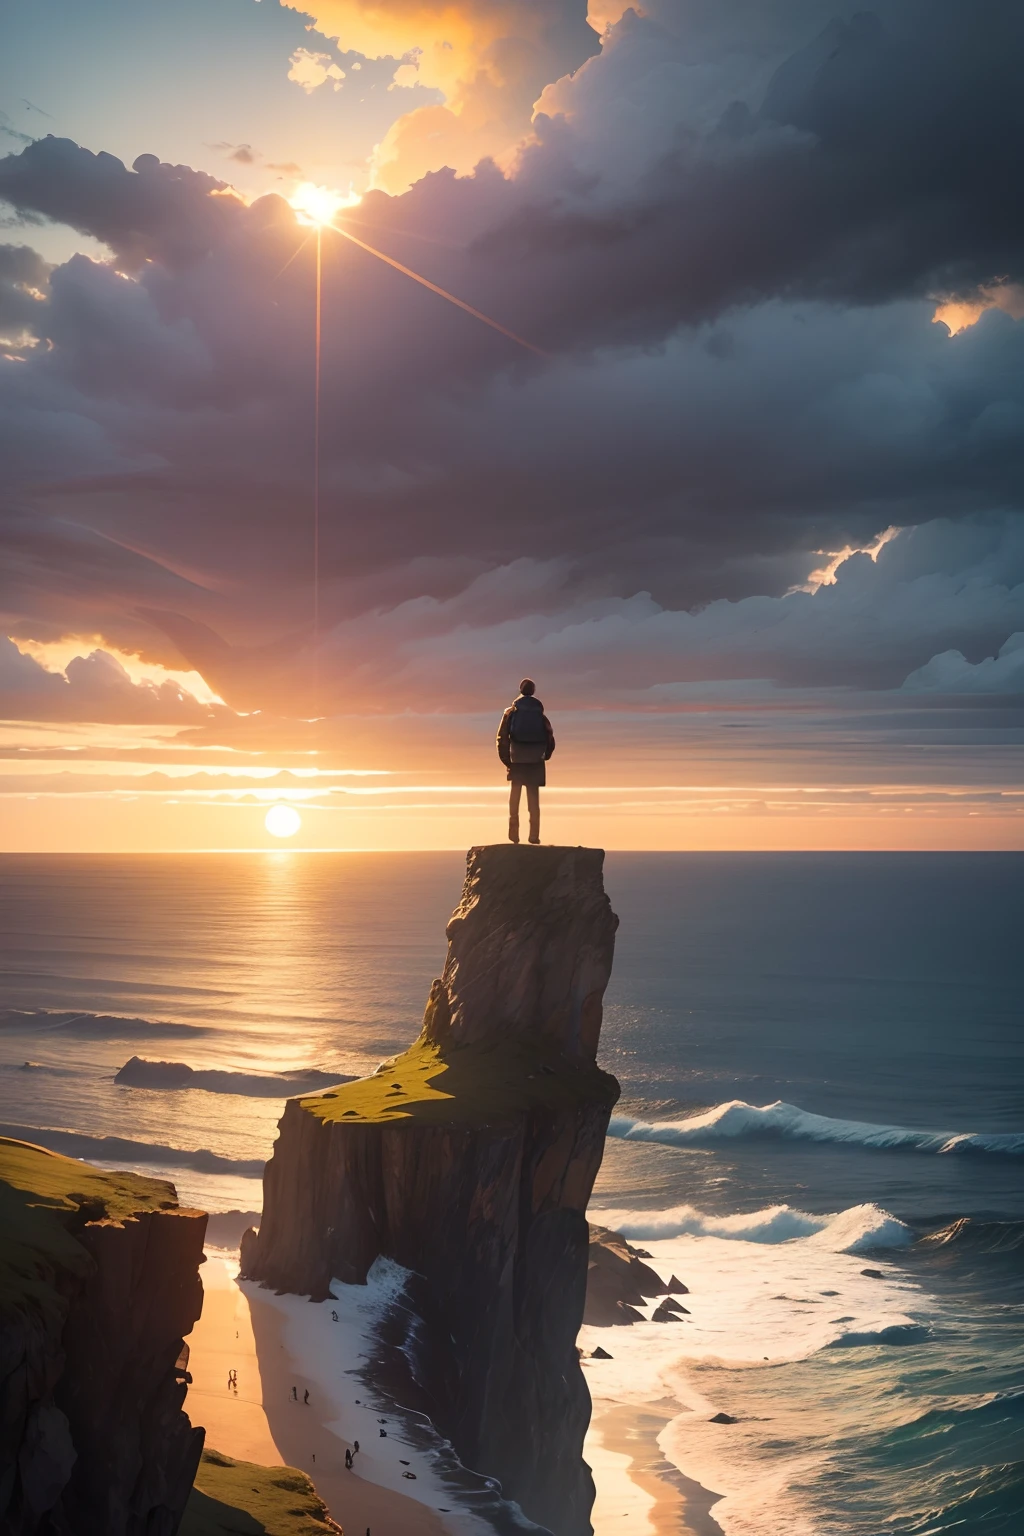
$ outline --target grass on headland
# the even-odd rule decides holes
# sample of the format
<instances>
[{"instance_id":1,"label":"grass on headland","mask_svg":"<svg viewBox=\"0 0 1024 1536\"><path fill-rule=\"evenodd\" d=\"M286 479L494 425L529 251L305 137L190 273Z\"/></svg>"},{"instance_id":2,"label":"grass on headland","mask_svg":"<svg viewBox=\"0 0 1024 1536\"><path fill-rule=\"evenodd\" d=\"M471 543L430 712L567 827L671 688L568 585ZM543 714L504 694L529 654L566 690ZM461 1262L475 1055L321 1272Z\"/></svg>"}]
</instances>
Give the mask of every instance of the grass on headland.
<instances>
[{"instance_id":1,"label":"grass on headland","mask_svg":"<svg viewBox=\"0 0 1024 1536\"><path fill-rule=\"evenodd\" d=\"M232 1459L208 1448L203 1455L178 1536L279 1536L322 1536L341 1531L331 1520L310 1479L302 1471L289 1467L268 1467Z\"/></svg>"},{"instance_id":2,"label":"grass on headland","mask_svg":"<svg viewBox=\"0 0 1024 1536\"><path fill-rule=\"evenodd\" d=\"M74 1233L88 1221L103 1220L120 1221L143 1211L178 1208L173 1184L125 1172L107 1172L26 1142L0 1137L0 1228L4 1238L0 1254L0 1304L15 1305L32 1300L45 1307L57 1301L47 1278L56 1269L81 1274L89 1263L85 1250L75 1240Z\"/></svg>"},{"instance_id":3,"label":"grass on headland","mask_svg":"<svg viewBox=\"0 0 1024 1536\"><path fill-rule=\"evenodd\" d=\"M500 1123L520 1112L539 1107L559 1108L606 1097L613 1103L619 1091L615 1079L593 1065L571 1065L544 1040L529 1041L517 1036L507 1040L449 1047L443 1055L437 1045L421 1036L408 1050L383 1065L373 1076L344 1084L320 1094L300 1097L302 1107L322 1120L357 1124L412 1120L425 1124Z\"/></svg>"}]
</instances>

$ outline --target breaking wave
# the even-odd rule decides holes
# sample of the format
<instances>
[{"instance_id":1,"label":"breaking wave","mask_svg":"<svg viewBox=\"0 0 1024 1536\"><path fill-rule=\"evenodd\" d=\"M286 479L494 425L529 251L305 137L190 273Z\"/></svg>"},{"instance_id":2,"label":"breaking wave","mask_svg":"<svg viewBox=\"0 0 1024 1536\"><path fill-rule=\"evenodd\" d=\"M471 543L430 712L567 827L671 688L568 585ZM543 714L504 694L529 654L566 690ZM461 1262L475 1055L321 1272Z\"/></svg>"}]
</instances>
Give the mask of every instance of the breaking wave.
<instances>
[{"instance_id":1,"label":"breaking wave","mask_svg":"<svg viewBox=\"0 0 1024 1536\"><path fill-rule=\"evenodd\" d=\"M703 1146L726 1140L768 1137L845 1145L884 1150L900 1149L939 1154L971 1152L1024 1155L1024 1133L967 1133L920 1130L833 1118L815 1114L781 1101L758 1107L736 1099L684 1120L649 1123L623 1116L613 1116L609 1126L609 1135L623 1139L659 1143L672 1146Z\"/></svg>"},{"instance_id":2,"label":"breaking wave","mask_svg":"<svg viewBox=\"0 0 1024 1536\"><path fill-rule=\"evenodd\" d=\"M905 1248L915 1241L914 1230L875 1204L864 1204L836 1213L814 1215L782 1204L754 1212L721 1217L709 1215L687 1205L659 1211L619 1210L589 1210L590 1218L633 1239L650 1241L689 1235L772 1245L799 1239L811 1239L817 1246L833 1252L850 1254L882 1248Z\"/></svg>"},{"instance_id":3,"label":"breaking wave","mask_svg":"<svg viewBox=\"0 0 1024 1536\"><path fill-rule=\"evenodd\" d=\"M894 1346L906 1346L927 1342L932 1336L932 1328L923 1324L907 1322L887 1325L872 1329L844 1333L832 1341L828 1348L857 1348L881 1345Z\"/></svg>"},{"instance_id":4,"label":"breaking wave","mask_svg":"<svg viewBox=\"0 0 1024 1536\"><path fill-rule=\"evenodd\" d=\"M145 1020L140 1018L111 1016L86 1012L4 1009L0 1013L0 1028L31 1031L38 1035L63 1032L111 1041L161 1037L191 1038L213 1032L207 1025Z\"/></svg>"},{"instance_id":5,"label":"breaking wave","mask_svg":"<svg viewBox=\"0 0 1024 1536\"><path fill-rule=\"evenodd\" d=\"M971 1252L987 1255L1018 1255L1024 1252L1024 1220L986 1220L974 1217L961 1217L944 1227L921 1238L917 1246L920 1253Z\"/></svg>"},{"instance_id":6,"label":"breaking wave","mask_svg":"<svg viewBox=\"0 0 1024 1536\"><path fill-rule=\"evenodd\" d=\"M251 1177L262 1177L264 1166L263 1160L226 1158L207 1149L185 1149L109 1136L97 1136L61 1129L0 1123L0 1136L28 1142L71 1157L127 1164L140 1164L185 1168L209 1174L228 1174Z\"/></svg>"}]
</instances>

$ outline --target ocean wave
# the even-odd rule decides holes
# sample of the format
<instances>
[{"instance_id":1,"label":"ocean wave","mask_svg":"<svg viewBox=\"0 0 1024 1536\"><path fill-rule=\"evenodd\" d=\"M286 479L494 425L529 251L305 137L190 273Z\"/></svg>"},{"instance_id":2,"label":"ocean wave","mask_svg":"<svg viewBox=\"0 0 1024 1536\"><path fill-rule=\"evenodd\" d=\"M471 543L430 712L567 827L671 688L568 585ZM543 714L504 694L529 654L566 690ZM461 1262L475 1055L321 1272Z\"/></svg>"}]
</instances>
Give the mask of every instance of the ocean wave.
<instances>
[{"instance_id":1,"label":"ocean wave","mask_svg":"<svg viewBox=\"0 0 1024 1536\"><path fill-rule=\"evenodd\" d=\"M847 1145L884 1150L900 1149L939 1154L973 1152L1024 1155L1024 1133L966 1133L924 1130L839 1119L815 1114L781 1101L757 1107L735 1099L685 1120L649 1123L623 1116L612 1116L608 1134L615 1137L682 1147L712 1145L722 1140L768 1137Z\"/></svg>"},{"instance_id":2,"label":"ocean wave","mask_svg":"<svg viewBox=\"0 0 1024 1536\"><path fill-rule=\"evenodd\" d=\"M94 1014L90 1012L4 1009L0 1013L0 1028L15 1030L30 1030L35 1034L64 1032L112 1040L163 1037L191 1038L212 1032L209 1026Z\"/></svg>"},{"instance_id":3,"label":"ocean wave","mask_svg":"<svg viewBox=\"0 0 1024 1536\"><path fill-rule=\"evenodd\" d=\"M919 1238L917 1248L921 1253L944 1252L954 1249L994 1255L1019 1253L1024 1247L1024 1221L994 1221L962 1216L940 1230Z\"/></svg>"},{"instance_id":4,"label":"ocean wave","mask_svg":"<svg viewBox=\"0 0 1024 1536\"><path fill-rule=\"evenodd\" d=\"M311 1068L294 1070L274 1075L224 1070L195 1069L185 1063L156 1061L134 1056L117 1071L114 1081L119 1084L155 1090L197 1089L213 1093L260 1097L279 1098L314 1092L344 1082L353 1081L352 1077Z\"/></svg>"},{"instance_id":5,"label":"ocean wave","mask_svg":"<svg viewBox=\"0 0 1024 1536\"><path fill-rule=\"evenodd\" d=\"M841 1335L832 1341L828 1348L847 1348L868 1347L881 1345L892 1346L906 1346L927 1342L932 1336L932 1330L926 1325L907 1322L881 1326L877 1328L860 1331L852 1331Z\"/></svg>"},{"instance_id":6,"label":"ocean wave","mask_svg":"<svg viewBox=\"0 0 1024 1536\"><path fill-rule=\"evenodd\" d=\"M691 1235L772 1245L806 1238L832 1252L852 1254L882 1248L903 1248L915 1241L912 1229L875 1204L865 1204L834 1213L812 1214L780 1204L754 1212L727 1216L711 1216L687 1205L660 1211L616 1210L589 1210L590 1219L622 1233L629 1239L653 1241Z\"/></svg>"},{"instance_id":7,"label":"ocean wave","mask_svg":"<svg viewBox=\"0 0 1024 1536\"><path fill-rule=\"evenodd\" d=\"M193 1169L198 1172L253 1177L261 1177L265 1166L262 1160L226 1158L207 1149L185 1149L109 1136L95 1136L63 1129L6 1124L0 1124L0 1136L30 1142L71 1157L118 1163L151 1165Z\"/></svg>"}]
</instances>

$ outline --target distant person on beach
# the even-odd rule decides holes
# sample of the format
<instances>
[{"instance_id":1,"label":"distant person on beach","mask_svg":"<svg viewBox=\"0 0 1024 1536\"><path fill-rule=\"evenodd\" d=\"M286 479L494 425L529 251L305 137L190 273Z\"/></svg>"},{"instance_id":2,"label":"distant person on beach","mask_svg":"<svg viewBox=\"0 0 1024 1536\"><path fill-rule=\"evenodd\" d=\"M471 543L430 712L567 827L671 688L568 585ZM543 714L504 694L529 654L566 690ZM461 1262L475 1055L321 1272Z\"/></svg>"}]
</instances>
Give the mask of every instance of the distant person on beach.
<instances>
[{"instance_id":1,"label":"distant person on beach","mask_svg":"<svg viewBox=\"0 0 1024 1536\"><path fill-rule=\"evenodd\" d=\"M298 1400L297 1395L297 1388L293 1385L291 1391L292 1399L296 1401Z\"/></svg>"},{"instance_id":2,"label":"distant person on beach","mask_svg":"<svg viewBox=\"0 0 1024 1536\"><path fill-rule=\"evenodd\" d=\"M303 1401L307 1406L309 1402L309 1392L307 1388L304 1393Z\"/></svg>"},{"instance_id":3,"label":"distant person on beach","mask_svg":"<svg viewBox=\"0 0 1024 1536\"><path fill-rule=\"evenodd\" d=\"M345 1468L351 1470L353 1466L353 1457L350 1449L346 1447L345 1454Z\"/></svg>"},{"instance_id":4,"label":"distant person on beach","mask_svg":"<svg viewBox=\"0 0 1024 1536\"><path fill-rule=\"evenodd\" d=\"M541 703L535 696L535 683L527 677L520 684L520 695L504 712L497 732L497 750L500 759L507 769L507 777L511 785L509 808L509 839L514 843L520 842L519 813L522 788L526 787L530 828L528 841L536 846L540 841L540 818L539 789L546 784L545 765L555 750L555 740L552 728Z\"/></svg>"}]
</instances>

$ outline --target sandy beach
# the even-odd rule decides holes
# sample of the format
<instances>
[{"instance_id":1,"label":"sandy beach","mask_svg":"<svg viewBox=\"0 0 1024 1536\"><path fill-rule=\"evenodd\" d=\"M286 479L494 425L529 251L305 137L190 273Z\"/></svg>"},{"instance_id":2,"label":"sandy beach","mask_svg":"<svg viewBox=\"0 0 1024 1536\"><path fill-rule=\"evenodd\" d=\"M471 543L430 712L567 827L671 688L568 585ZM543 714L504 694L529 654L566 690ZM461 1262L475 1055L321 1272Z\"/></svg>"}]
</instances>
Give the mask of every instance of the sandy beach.
<instances>
[{"instance_id":1,"label":"sandy beach","mask_svg":"<svg viewBox=\"0 0 1024 1536\"><path fill-rule=\"evenodd\" d=\"M467 1511L443 1506L446 1497L417 1452L403 1445L392 1424L387 1440L379 1437L378 1416L346 1366L313 1349L324 1305L278 1296L237 1279L237 1256L210 1250L203 1270L205 1297L202 1317L189 1337L191 1384L186 1406L194 1423L206 1426L208 1444L230 1456L267 1465L289 1464L308 1472L335 1520L350 1532L402 1531L407 1536L465 1536L481 1524ZM615 1536L628 1527L631 1536L722 1536L711 1510L718 1497L679 1472L663 1455L657 1437L674 1414L651 1405L635 1406L598 1396L584 1451L595 1477L597 1496L593 1513L594 1536ZM405 1462L416 1467L418 1499L386 1484L402 1478ZM345 1469L344 1454L359 1438L361 1447L352 1470ZM354 1299L346 1295L338 1304L347 1323ZM332 1344L353 1330L332 1329L328 1337ZM229 1371L237 1371L237 1389L228 1386Z\"/></svg>"},{"instance_id":2,"label":"sandy beach","mask_svg":"<svg viewBox=\"0 0 1024 1536\"><path fill-rule=\"evenodd\" d=\"M658 1434L676 1415L674 1411L659 1412L656 1407L596 1403L584 1453L593 1470L598 1491L592 1519L595 1536L609 1536L624 1529L622 1521L627 1519L630 1536L713 1536L723 1536L710 1510L719 1497L685 1476L666 1459L658 1443Z\"/></svg>"},{"instance_id":3,"label":"sandy beach","mask_svg":"<svg viewBox=\"0 0 1024 1536\"><path fill-rule=\"evenodd\" d=\"M353 1443L340 1436L318 1383L303 1373L286 1347L284 1317L269 1294L246 1294L236 1282L231 1256L209 1252L202 1271L205 1294L202 1316L189 1337L191 1384L186 1404L191 1420L206 1427L208 1444L230 1456L269 1465L289 1464L309 1473L333 1517L347 1532L401 1532L411 1536L442 1536L465 1528L419 1501L360 1474L360 1455L352 1472L345 1468L344 1453ZM237 1391L228 1387L228 1371L237 1371ZM394 1440L396 1457L402 1446ZM308 1389L311 1402L302 1401Z\"/></svg>"}]
</instances>

